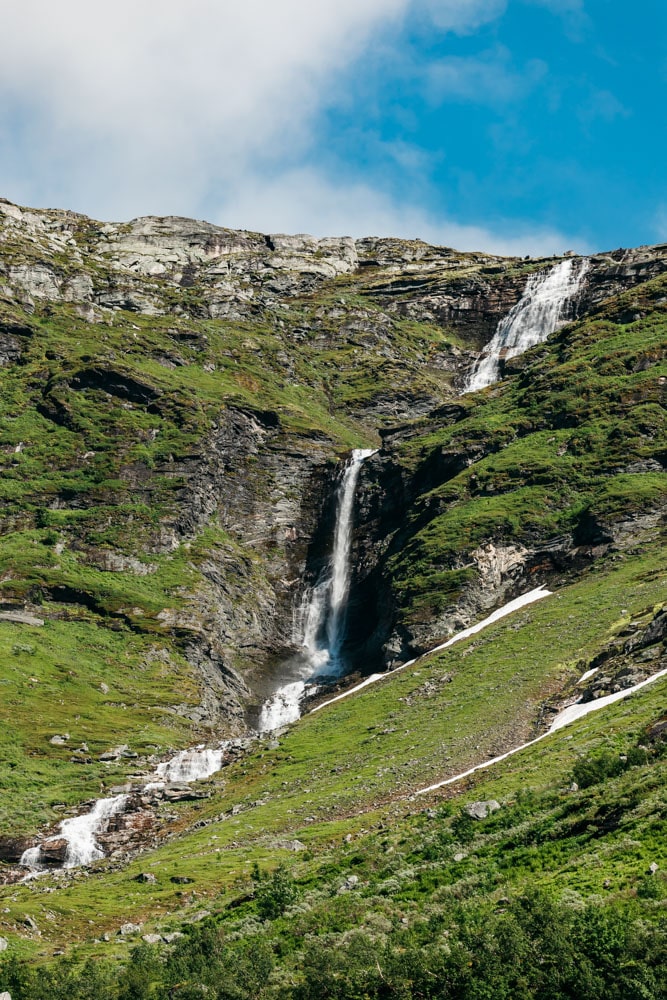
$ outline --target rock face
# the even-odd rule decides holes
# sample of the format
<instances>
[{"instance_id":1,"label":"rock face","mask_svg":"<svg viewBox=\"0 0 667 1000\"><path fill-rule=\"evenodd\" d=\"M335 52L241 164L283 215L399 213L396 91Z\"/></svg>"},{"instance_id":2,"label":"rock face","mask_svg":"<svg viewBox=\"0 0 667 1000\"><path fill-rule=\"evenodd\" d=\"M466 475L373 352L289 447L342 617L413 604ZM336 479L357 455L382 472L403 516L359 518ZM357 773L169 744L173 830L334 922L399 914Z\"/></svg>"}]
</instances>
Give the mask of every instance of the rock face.
<instances>
[{"instance_id":1,"label":"rock face","mask_svg":"<svg viewBox=\"0 0 667 1000\"><path fill-rule=\"evenodd\" d=\"M15 296L32 308L34 301L77 303L93 323L104 315L96 310L123 309L152 316L170 312L181 314L191 306L194 316L234 319L255 315L259 310L279 309L285 300L312 293L324 282L340 276L364 274L364 285L372 284L372 295L388 312L444 327L455 327L477 350L490 339L498 321L518 300L525 284L525 272L516 259L460 252L415 241L368 238L315 239L309 236L266 235L229 230L211 224L178 217L142 217L125 224L102 224L70 212L25 210L5 201L0 203L4 223L0 240L29 239L33 252L22 256L20 251L1 262L0 268ZM667 255L663 248L643 248L596 255L580 309L586 311L612 296L665 271ZM13 359L21 344L7 329L5 353Z\"/></svg>"},{"instance_id":2,"label":"rock face","mask_svg":"<svg viewBox=\"0 0 667 1000\"><path fill-rule=\"evenodd\" d=\"M504 258L395 239L332 239L239 232L176 216L103 224L70 212L28 210L0 200L0 366L13 376L32 373L24 388L37 420L62 444L53 484L34 458L37 442L11 441L4 448L7 469L20 478L23 448L36 469L33 500L1 515L4 533L35 526L35 510L42 510L40 526L60 525L54 555L75 559L80 570L157 587L166 560L186 556L189 584L165 586L143 606L136 606L143 589L127 584L127 598L112 596L104 585L73 586L70 577L38 563L39 599L96 614L100 622L167 636L200 677L201 703L172 706L197 724L239 732L295 644L294 613L305 587L315 583L331 549L337 481L351 446L382 442L382 449L364 465L359 482L347 648L350 664L364 670L387 666L425 648L528 586L593 559L596 548L626 543L592 515L562 533L537 529L519 538L496 528L477 532L464 547L425 558L432 571L458 581L448 598L415 613L402 561L423 555L425 536L454 498L447 486L465 479L468 497L498 496L521 471L498 474L497 484L484 463L533 430L559 434L571 414L539 415L540 399L530 401L536 352L507 364L522 391L522 415L505 438L502 429L471 425L475 403L457 395L477 354L522 294L530 274L553 261ZM640 290L667 270L667 247L642 248L593 256L571 318L591 314L604 324L636 323L652 304ZM111 531L109 512L123 504L132 509L128 540ZM636 456L630 474L658 473L664 466L658 454ZM637 371L647 371L658 358L656 353L631 359ZM11 620L37 625L35 616L19 607ZM558 342L561 360L571 350L565 334ZM73 759L87 767L91 757L73 748ZM561 447L585 449L575 434ZM25 601L24 581L16 579L16 598Z\"/></svg>"}]
</instances>

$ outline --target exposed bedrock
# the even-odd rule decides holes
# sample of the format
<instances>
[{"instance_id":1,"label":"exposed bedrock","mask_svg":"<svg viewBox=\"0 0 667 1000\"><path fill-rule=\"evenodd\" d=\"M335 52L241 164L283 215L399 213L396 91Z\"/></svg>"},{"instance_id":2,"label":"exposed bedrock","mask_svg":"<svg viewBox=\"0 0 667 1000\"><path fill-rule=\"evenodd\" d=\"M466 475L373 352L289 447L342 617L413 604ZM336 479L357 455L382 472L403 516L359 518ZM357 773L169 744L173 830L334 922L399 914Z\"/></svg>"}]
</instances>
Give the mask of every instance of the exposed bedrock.
<instances>
[{"instance_id":1,"label":"exposed bedrock","mask_svg":"<svg viewBox=\"0 0 667 1000\"><path fill-rule=\"evenodd\" d=\"M169 471L185 479L173 520L161 525L161 541L167 548L189 542L211 524L219 524L228 534L230 544L213 546L199 567L203 580L184 611L162 613L162 621L182 637L184 652L203 674L209 712L217 704L228 719L231 713L239 722L282 658L293 653L293 610L305 581L317 574L324 560L333 513L332 500L338 466L329 441L319 437L296 437L285 432L276 414L231 408L222 411L208 440L202 444L199 456Z\"/></svg>"},{"instance_id":2,"label":"exposed bedrock","mask_svg":"<svg viewBox=\"0 0 667 1000\"><path fill-rule=\"evenodd\" d=\"M540 585L555 587L585 571L595 560L635 545L639 539L658 530L666 512L661 509L633 515L611 523L583 513L572 531L555 537L546 533L518 543L492 533L477 546L448 557L445 569L466 571L466 578L455 597L438 613L408 620L402 615L404 600L396 588L394 559L408 544L418 529L428 523L432 512L423 509L423 496L477 460L476 454L430 457L413 473L409 473L389 450L377 454L365 463L359 483L357 519L353 549L353 575L347 611L347 637L344 650L351 670L368 673L395 665L425 651L454 632L467 627L494 608ZM413 514L422 504L422 518Z\"/></svg>"}]
</instances>

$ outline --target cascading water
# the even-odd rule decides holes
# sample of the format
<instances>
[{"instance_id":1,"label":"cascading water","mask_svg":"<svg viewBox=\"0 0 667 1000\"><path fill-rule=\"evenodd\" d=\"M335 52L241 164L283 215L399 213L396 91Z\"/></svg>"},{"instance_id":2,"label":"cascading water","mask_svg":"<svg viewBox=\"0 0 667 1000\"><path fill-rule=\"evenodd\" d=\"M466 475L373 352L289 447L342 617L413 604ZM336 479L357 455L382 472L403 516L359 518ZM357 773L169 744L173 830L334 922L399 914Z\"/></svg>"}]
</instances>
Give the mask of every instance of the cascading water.
<instances>
[{"instance_id":1,"label":"cascading water","mask_svg":"<svg viewBox=\"0 0 667 1000\"><path fill-rule=\"evenodd\" d=\"M259 732L267 732L296 721L301 715L301 702L305 693L307 682L325 674L329 676L340 674L344 668L341 658L341 650L345 632L345 619L351 572L350 557L353 525L354 499L362 463L376 451L357 449L353 451L337 492L337 510L331 559L316 585L304 595L294 621L294 642L302 647L303 655L297 667L298 676L279 688L262 706L258 723Z\"/></svg>"},{"instance_id":2,"label":"cascading water","mask_svg":"<svg viewBox=\"0 0 667 1000\"><path fill-rule=\"evenodd\" d=\"M67 841L67 848L62 868L71 868L89 864L104 857L104 853L96 839L98 835L106 832L110 819L116 814L122 811L128 799L126 794L98 800L90 812L61 822L58 833L44 842L46 849L51 842L62 840ZM20 865L35 870L40 870L42 865L42 848L38 846L25 851L20 860Z\"/></svg>"},{"instance_id":3,"label":"cascading water","mask_svg":"<svg viewBox=\"0 0 667 1000\"><path fill-rule=\"evenodd\" d=\"M61 821L56 834L46 839L42 845L30 848L23 852L18 864L31 870L29 878L49 868L46 862L50 847L60 847L62 840L67 842L66 853L61 866L66 869L87 865L106 856L95 838L107 832L111 818L125 809L130 798L129 794L120 794L112 797L97 800L91 810L87 813ZM144 783L136 789L145 793L161 789L170 784L188 784L208 777L220 770L230 741L224 741L216 748L208 748L203 745L181 751L157 766L155 775L161 780Z\"/></svg>"},{"instance_id":4,"label":"cascading water","mask_svg":"<svg viewBox=\"0 0 667 1000\"><path fill-rule=\"evenodd\" d=\"M579 290L583 278L589 266L586 259L566 258L547 271L541 271L530 276L522 298L500 322L493 337L475 366L463 391L467 393L486 387L499 379L501 360L517 356L534 346L541 343L567 321L568 306Z\"/></svg>"},{"instance_id":5,"label":"cascading water","mask_svg":"<svg viewBox=\"0 0 667 1000\"><path fill-rule=\"evenodd\" d=\"M158 765L156 774L166 782L181 782L188 783L206 778L220 770L226 745L225 743L216 749L208 748L201 746L179 752L173 758Z\"/></svg>"}]
</instances>

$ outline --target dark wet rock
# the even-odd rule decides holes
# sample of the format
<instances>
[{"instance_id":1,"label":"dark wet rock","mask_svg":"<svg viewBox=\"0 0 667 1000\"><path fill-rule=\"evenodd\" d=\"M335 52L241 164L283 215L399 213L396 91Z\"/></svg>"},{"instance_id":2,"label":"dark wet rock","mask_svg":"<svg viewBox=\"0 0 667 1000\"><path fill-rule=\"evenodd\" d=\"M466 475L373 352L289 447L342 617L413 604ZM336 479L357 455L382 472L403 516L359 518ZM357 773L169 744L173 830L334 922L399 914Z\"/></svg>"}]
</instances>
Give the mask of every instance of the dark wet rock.
<instances>
[{"instance_id":1,"label":"dark wet rock","mask_svg":"<svg viewBox=\"0 0 667 1000\"><path fill-rule=\"evenodd\" d=\"M160 392L152 386L147 385L128 375L109 368L90 368L79 371L70 381L71 387L78 390L89 389L101 390L119 398L136 403L151 403L159 397Z\"/></svg>"},{"instance_id":2,"label":"dark wet rock","mask_svg":"<svg viewBox=\"0 0 667 1000\"><path fill-rule=\"evenodd\" d=\"M10 864L17 864L25 850L30 848L36 846L35 840L30 838L1 836L0 839L0 862L4 862Z\"/></svg>"}]
</instances>

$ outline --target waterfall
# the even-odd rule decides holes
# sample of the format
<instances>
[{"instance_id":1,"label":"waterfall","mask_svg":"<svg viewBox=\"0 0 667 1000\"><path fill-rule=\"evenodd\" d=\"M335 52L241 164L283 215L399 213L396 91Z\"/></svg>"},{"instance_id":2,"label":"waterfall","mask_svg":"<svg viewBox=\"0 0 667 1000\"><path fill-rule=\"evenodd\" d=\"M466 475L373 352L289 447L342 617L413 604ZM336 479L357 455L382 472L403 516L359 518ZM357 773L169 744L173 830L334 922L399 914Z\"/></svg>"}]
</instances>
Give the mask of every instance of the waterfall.
<instances>
[{"instance_id":1,"label":"waterfall","mask_svg":"<svg viewBox=\"0 0 667 1000\"><path fill-rule=\"evenodd\" d=\"M67 840L67 847L63 867L70 868L89 864L104 857L104 853L96 839L97 835L106 832L110 818L124 809L128 795L118 795L113 797L98 800L91 811L85 814L62 821L59 826L59 832L45 841L45 846L54 841ZM21 866L39 870L41 866L42 851L40 846L25 850L19 862Z\"/></svg>"},{"instance_id":2,"label":"waterfall","mask_svg":"<svg viewBox=\"0 0 667 1000\"><path fill-rule=\"evenodd\" d=\"M115 815L124 811L130 798L130 794L121 794L97 800L89 812L63 821L59 824L58 833L43 840L43 845L30 848L23 852L18 864L31 870L29 878L45 870L49 845L58 846L65 840L67 845L62 867L71 868L89 864L106 856L96 840L98 835L107 832L110 819ZM148 782L136 789L146 793L162 789L171 783L189 783L207 778L221 769L225 752L231 741L222 741L217 748L208 748L203 745L181 751L157 766L155 774L161 780Z\"/></svg>"},{"instance_id":3,"label":"waterfall","mask_svg":"<svg viewBox=\"0 0 667 1000\"><path fill-rule=\"evenodd\" d=\"M170 759L158 765L156 774L167 782L179 782L188 783L201 780L212 775L221 769L224 751L227 744L225 743L216 749L206 748L202 746L191 749L183 750Z\"/></svg>"},{"instance_id":4,"label":"waterfall","mask_svg":"<svg viewBox=\"0 0 667 1000\"><path fill-rule=\"evenodd\" d=\"M296 665L297 676L279 688L262 706L258 723L259 732L267 732L295 721L300 717L302 700L306 690L306 684L318 676L341 674L344 668L340 653L344 638L347 603L351 574L350 556L353 527L354 499L362 463L376 451L374 449L354 449L337 491L337 505L333 544L330 560L315 586L305 593L294 619L294 642L302 648L302 657Z\"/></svg>"},{"instance_id":5,"label":"waterfall","mask_svg":"<svg viewBox=\"0 0 667 1000\"><path fill-rule=\"evenodd\" d=\"M550 334L560 328L568 319L568 307L578 291L589 265L587 260L566 258L548 270L535 273L530 276L521 299L499 323L493 337L478 360L462 392L466 393L480 389L493 383L499 378L501 360L517 356L534 346L545 341Z\"/></svg>"},{"instance_id":6,"label":"waterfall","mask_svg":"<svg viewBox=\"0 0 667 1000\"><path fill-rule=\"evenodd\" d=\"M372 450L355 450L352 455L352 459L345 472L338 495L338 509L334 537L334 544L331 565L331 579L329 591L329 611L326 623L327 646L334 673L341 671L340 650L344 636L347 599L351 575L350 554L352 538L354 497L361 467L364 460L375 452Z\"/></svg>"}]
</instances>

